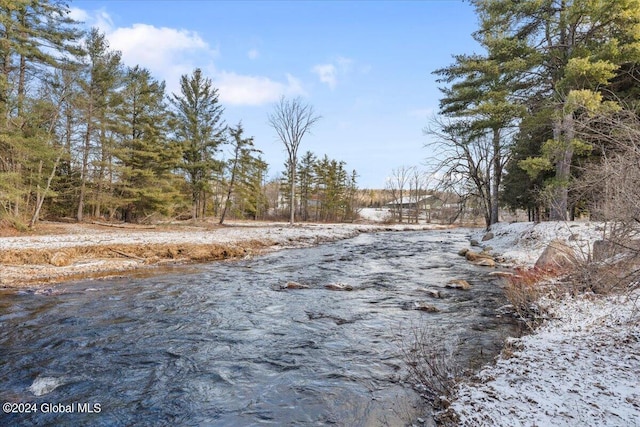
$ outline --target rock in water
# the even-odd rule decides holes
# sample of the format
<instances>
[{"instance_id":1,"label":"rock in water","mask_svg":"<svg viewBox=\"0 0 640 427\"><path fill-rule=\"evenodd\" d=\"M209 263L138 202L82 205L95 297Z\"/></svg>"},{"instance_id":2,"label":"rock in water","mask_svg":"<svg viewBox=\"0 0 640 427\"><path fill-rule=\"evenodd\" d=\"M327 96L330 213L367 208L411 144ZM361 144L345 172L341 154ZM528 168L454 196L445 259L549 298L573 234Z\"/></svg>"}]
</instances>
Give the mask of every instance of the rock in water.
<instances>
[{"instance_id":1,"label":"rock in water","mask_svg":"<svg viewBox=\"0 0 640 427\"><path fill-rule=\"evenodd\" d=\"M412 302L406 302L402 304L402 309L405 310L415 310L435 313L440 311L438 308L433 305L428 304L424 302L420 302L414 301Z\"/></svg>"},{"instance_id":2,"label":"rock in water","mask_svg":"<svg viewBox=\"0 0 640 427\"><path fill-rule=\"evenodd\" d=\"M485 252L479 252L481 253L471 251L467 251L465 255L466 259L471 262L475 262L480 260L481 259L492 259L491 255Z\"/></svg>"},{"instance_id":3,"label":"rock in water","mask_svg":"<svg viewBox=\"0 0 640 427\"><path fill-rule=\"evenodd\" d=\"M416 302L418 303L413 303L415 304L415 308L414 309L416 310L434 313L440 311L437 307L421 302Z\"/></svg>"},{"instance_id":4,"label":"rock in water","mask_svg":"<svg viewBox=\"0 0 640 427\"><path fill-rule=\"evenodd\" d=\"M296 282L291 281L289 282L288 282L284 285L281 286L281 289L309 289L309 286Z\"/></svg>"},{"instance_id":5,"label":"rock in water","mask_svg":"<svg viewBox=\"0 0 640 427\"><path fill-rule=\"evenodd\" d=\"M47 394L51 392L64 383L63 378L47 377L36 377L32 385L27 389L36 396L41 396Z\"/></svg>"},{"instance_id":6,"label":"rock in water","mask_svg":"<svg viewBox=\"0 0 640 427\"><path fill-rule=\"evenodd\" d=\"M325 285L325 288L329 290L342 291L352 291L353 287L349 285L340 283L333 283Z\"/></svg>"},{"instance_id":7,"label":"rock in water","mask_svg":"<svg viewBox=\"0 0 640 427\"><path fill-rule=\"evenodd\" d=\"M478 259L480 260L474 262L473 264L478 266L491 267L493 267L492 268L496 266L496 262L492 259L488 258L483 258L485 259Z\"/></svg>"},{"instance_id":8,"label":"rock in water","mask_svg":"<svg viewBox=\"0 0 640 427\"><path fill-rule=\"evenodd\" d=\"M457 280L452 280L448 282L445 286L447 288L454 289L467 290L471 289L471 285L465 280L459 279L455 279Z\"/></svg>"},{"instance_id":9,"label":"rock in water","mask_svg":"<svg viewBox=\"0 0 640 427\"><path fill-rule=\"evenodd\" d=\"M482 241L486 241L490 240L494 238L494 233L492 232L488 232L483 236Z\"/></svg>"},{"instance_id":10,"label":"rock in water","mask_svg":"<svg viewBox=\"0 0 640 427\"><path fill-rule=\"evenodd\" d=\"M429 296L435 298L441 298L442 296L439 290L432 289L426 288L419 288L418 291L426 293Z\"/></svg>"}]
</instances>

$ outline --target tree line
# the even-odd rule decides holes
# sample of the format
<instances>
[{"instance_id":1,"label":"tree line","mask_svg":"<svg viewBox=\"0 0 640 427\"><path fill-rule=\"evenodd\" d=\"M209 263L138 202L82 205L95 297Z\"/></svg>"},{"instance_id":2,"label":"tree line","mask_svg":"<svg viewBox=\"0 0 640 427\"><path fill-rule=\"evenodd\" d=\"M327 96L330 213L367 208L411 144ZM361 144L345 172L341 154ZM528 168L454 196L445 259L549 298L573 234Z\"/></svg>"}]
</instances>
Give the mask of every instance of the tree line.
<instances>
[{"instance_id":1,"label":"tree line","mask_svg":"<svg viewBox=\"0 0 640 427\"><path fill-rule=\"evenodd\" d=\"M128 67L123 64L120 52L110 49L106 36L95 28L85 32L70 18L68 5L60 0L34 0L30 1L0 1L0 205L0 217L17 225L33 225L43 216L84 220L86 216L136 222L158 217L188 217L196 219L208 216L244 218L264 218L272 209L267 192L267 165L252 138L245 135L242 123L230 127L224 122L224 109L212 80L199 69L180 77L179 93L167 94L165 83L154 78L148 70L140 66ZM316 164L314 187L319 194L332 186L319 177L335 173L335 163ZM316 217L329 220L346 216L334 212L327 203ZM321 166L334 169L321 171Z\"/></svg>"},{"instance_id":2,"label":"tree line","mask_svg":"<svg viewBox=\"0 0 640 427\"><path fill-rule=\"evenodd\" d=\"M640 3L636 0L618 0L610 2L595 0L471 0L479 20L479 27L473 35L482 48L481 53L455 55L451 65L435 71L442 86L439 114L424 130L430 137L431 163L438 172L443 188L472 195L481 201L487 227L498 221L498 208L526 209L531 219L566 220L583 213L602 217L603 206L612 200L592 178L604 174L602 168L611 166L611 157L618 157L622 146L638 146L637 133L627 132L616 137L614 123L621 129L637 127L640 81Z\"/></svg>"},{"instance_id":3,"label":"tree line","mask_svg":"<svg viewBox=\"0 0 640 427\"><path fill-rule=\"evenodd\" d=\"M357 208L359 201L357 197L357 174L355 170L347 171L345 162L331 159L326 155L320 158L310 151L306 151L302 156L297 164L296 171L296 199L293 205L290 202L291 193L281 192L286 195L285 204L289 206L294 206L298 218L304 221L341 222L355 220L357 216ZM281 179L282 188L291 189L291 169L288 161Z\"/></svg>"}]
</instances>

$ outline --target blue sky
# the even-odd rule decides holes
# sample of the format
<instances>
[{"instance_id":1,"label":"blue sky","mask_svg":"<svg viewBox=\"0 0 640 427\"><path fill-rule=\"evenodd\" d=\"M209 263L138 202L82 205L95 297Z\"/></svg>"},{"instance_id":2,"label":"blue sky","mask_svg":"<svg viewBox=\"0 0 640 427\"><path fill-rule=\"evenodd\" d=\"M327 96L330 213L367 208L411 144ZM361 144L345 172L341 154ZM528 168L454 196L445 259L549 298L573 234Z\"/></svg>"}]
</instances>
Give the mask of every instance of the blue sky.
<instances>
[{"instance_id":1,"label":"blue sky","mask_svg":"<svg viewBox=\"0 0 640 427\"><path fill-rule=\"evenodd\" d=\"M179 77L200 67L218 89L226 123L233 126L242 120L246 135L251 136L270 166L270 177L283 171L286 152L267 122L267 116L280 96L300 96L323 117L301 143L300 153L310 150L317 155L345 161L349 170L356 169L360 188L383 188L393 169L403 166L421 166L428 155L422 130L438 107L439 92L432 71L452 63L452 55L480 51L470 34L476 29L477 19L468 1L213 1L92 0L70 2L74 18L101 29L107 35L112 49L121 50L126 66L140 65L149 69L156 79L166 81L168 92L179 93Z\"/></svg>"}]
</instances>

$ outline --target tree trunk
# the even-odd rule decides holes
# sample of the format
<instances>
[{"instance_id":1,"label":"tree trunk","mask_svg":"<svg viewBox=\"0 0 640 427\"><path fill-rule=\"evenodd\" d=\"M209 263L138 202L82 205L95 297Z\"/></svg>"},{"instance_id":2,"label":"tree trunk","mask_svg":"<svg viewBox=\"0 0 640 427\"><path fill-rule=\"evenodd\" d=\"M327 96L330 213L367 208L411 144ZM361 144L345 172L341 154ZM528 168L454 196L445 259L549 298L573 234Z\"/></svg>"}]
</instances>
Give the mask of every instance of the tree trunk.
<instances>
[{"instance_id":1,"label":"tree trunk","mask_svg":"<svg viewBox=\"0 0 640 427\"><path fill-rule=\"evenodd\" d=\"M81 182L77 213L77 221L82 223L83 219L84 205L86 193L86 186L88 171L88 166L90 146L90 141L92 130L91 120L92 116L92 107L90 104L89 110L87 127L86 131L82 156L82 161Z\"/></svg>"},{"instance_id":2,"label":"tree trunk","mask_svg":"<svg viewBox=\"0 0 640 427\"><path fill-rule=\"evenodd\" d=\"M493 131L493 172L490 197L491 201L490 226L498 222L499 222L499 187L501 182L502 168L502 160L500 150L500 128L494 128Z\"/></svg>"},{"instance_id":3,"label":"tree trunk","mask_svg":"<svg viewBox=\"0 0 640 427\"><path fill-rule=\"evenodd\" d=\"M290 158L290 215L290 219L289 221L290 225L293 225L295 221L295 178L296 158Z\"/></svg>"},{"instance_id":4,"label":"tree trunk","mask_svg":"<svg viewBox=\"0 0 640 427\"><path fill-rule=\"evenodd\" d=\"M571 113L563 116L560 122L554 125L559 127L560 134L557 140L561 142L562 151L558 153L556 163L556 183L553 192L553 196L550 208L550 220L559 221L567 221L567 215L568 186L571 172L571 165L573 154L573 146L572 142L575 134L573 114ZM556 130L554 127L554 138L556 135Z\"/></svg>"},{"instance_id":5,"label":"tree trunk","mask_svg":"<svg viewBox=\"0 0 640 427\"><path fill-rule=\"evenodd\" d=\"M34 213L31 219L29 227L32 228L39 219L39 217L43 203L46 197L46 195L50 188L52 180L55 176L56 170L62 156L62 151L57 157L53 166L52 171L47 180L47 185L42 194L38 194L37 202Z\"/></svg>"}]
</instances>

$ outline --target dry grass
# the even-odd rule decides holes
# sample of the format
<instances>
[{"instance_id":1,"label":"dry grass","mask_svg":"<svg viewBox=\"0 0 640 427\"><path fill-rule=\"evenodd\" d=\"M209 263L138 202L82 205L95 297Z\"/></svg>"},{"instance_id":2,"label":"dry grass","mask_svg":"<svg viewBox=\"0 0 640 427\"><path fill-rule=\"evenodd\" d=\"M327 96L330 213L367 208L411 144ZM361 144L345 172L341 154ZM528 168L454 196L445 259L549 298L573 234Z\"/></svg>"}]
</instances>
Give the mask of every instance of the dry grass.
<instances>
[{"instance_id":1,"label":"dry grass","mask_svg":"<svg viewBox=\"0 0 640 427\"><path fill-rule=\"evenodd\" d=\"M240 258L260 251L271 246L271 241L246 240L230 244L175 244L171 243L161 244L134 244L82 246L60 249L36 249L7 250L0 252L0 264L4 266L0 275L0 283L6 286L17 286L44 283L55 283L75 279L103 277L139 269L144 267L171 262L188 263Z\"/></svg>"},{"instance_id":2,"label":"dry grass","mask_svg":"<svg viewBox=\"0 0 640 427\"><path fill-rule=\"evenodd\" d=\"M551 292L553 287L553 279L558 276L558 272L532 268L530 269L518 269L513 276L506 277L506 285L504 289L505 296L511 304L519 319L531 330L535 329L546 317L546 312L538 303L541 297Z\"/></svg>"},{"instance_id":3,"label":"dry grass","mask_svg":"<svg viewBox=\"0 0 640 427\"><path fill-rule=\"evenodd\" d=\"M159 260L195 261L199 262L241 257L254 250L258 250L269 246L270 242L251 240L232 245L214 244L132 244L114 245L82 246L60 249L31 249L7 250L0 252L0 263L7 265L29 265L50 264L58 266L71 264L79 260L90 259L131 258L149 263Z\"/></svg>"},{"instance_id":4,"label":"dry grass","mask_svg":"<svg viewBox=\"0 0 640 427\"><path fill-rule=\"evenodd\" d=\"M465 373L455 360L454 353L457 342L446 340L438 339L428 327L423 326L415 327L410 328L411 335L407 338L402 338L400 346L402 358L409 373L410 381L423 398L429 402L435 410L444 410L448 408L450 399L453 395L458 381Z\"/></svg>"}]
</instances>

